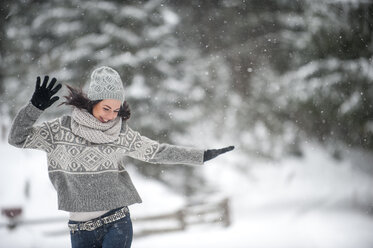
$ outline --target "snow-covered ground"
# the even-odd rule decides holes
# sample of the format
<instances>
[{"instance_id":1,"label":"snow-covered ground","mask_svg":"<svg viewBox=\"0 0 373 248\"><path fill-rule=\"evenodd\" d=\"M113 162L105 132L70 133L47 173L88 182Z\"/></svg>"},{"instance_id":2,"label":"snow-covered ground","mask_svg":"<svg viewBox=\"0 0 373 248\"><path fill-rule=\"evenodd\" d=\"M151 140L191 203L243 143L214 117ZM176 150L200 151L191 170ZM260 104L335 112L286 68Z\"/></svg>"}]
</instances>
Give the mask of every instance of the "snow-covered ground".
<instances>
[{"instance_id":1,"label":"snow-covered ground","mask_svg":"<svg viewBox=\"0 0 373 248\"><path fill-rule=\"evenodd\" d=\"M222 156L207 163L200 169L210 183L210 187L215 192L205 199L213 201L226 197L230 199L232 225L226 229L221 225L203 225L190 227L185 231L133 239L134 248L164 247L223 247L243 248L252 247L275 247L298 248L309 247L332 248L336 247L367 248L373 247L373 180L369 162L371 158L357 152L346 154L344 160L338 161L329 156L322 148L316 145L306 145L304 158L288 158L275 162L265 162L253 159L249 161L243 159L238 148L228 156ZM66 218L66 222L33 226L22 226L13 230L0 227L0 247L12 248L51 247L70 247L69 235L50 236L45 235L66 230L67 213L57 210L57 199L53 188L48 178L45 154L38 151L22 150L0 143L0 152L2 171L0 175L0 208L20 205L24 207L23 219L55 217ZM185 199L159 183L143 177L134 170L129 170L132 178L145 203L135 205L130 208L132 217L172 212L184 205ZM25 198L25 181L29 181L29 198ZM0 223L5 223L5 218L1 215ZM136 232L136 222L134 228Z\"/></svg>"}]
</instances>

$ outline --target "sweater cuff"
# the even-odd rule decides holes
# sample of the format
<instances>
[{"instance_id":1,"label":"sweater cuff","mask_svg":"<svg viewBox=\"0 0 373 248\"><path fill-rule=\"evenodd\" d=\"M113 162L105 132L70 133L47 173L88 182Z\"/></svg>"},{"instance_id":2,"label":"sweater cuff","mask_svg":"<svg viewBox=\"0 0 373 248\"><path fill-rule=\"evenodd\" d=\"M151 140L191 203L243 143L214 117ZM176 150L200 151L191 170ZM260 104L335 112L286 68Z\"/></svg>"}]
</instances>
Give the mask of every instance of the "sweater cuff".
<instances>
[{"instance_id":1,"label":"sweater cuff","mask_svg":"<svg viewBox=\"0 0 373 248\"><path fill-rule=\"evenodd\" d=\"M205 150L200 150L198 151L199 153L199 158L200 158L198 162L198 165L203 165L205 161L204 160L204 154Z\"/></svg>"},{"instance_id":2,"label":"sweater cuff","mask_svg":"<svg viewBox=\"0 0 373 248\"><path fill-rule=\"evenodd\" d=\"M44 111L39 109L36 107L30 102L26 105L25 110L25 112L30 119L36 121Z\"/></svg>"}]
</instances>

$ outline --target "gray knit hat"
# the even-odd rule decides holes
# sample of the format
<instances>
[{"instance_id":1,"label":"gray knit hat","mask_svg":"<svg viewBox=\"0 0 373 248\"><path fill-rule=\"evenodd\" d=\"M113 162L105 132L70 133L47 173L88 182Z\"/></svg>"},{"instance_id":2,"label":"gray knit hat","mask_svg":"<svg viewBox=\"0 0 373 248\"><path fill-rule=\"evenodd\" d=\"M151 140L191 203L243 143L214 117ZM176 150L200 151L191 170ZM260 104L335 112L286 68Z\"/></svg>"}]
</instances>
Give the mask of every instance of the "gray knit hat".
<instances>
[{"instance_id":1,"label":"gray knit hat","mask_svg":"<svg viewBox=\"0 0 373 248\"><path fill-rule=\"evenodd\" d=\"M102 66L94 70L91 75L91 79L88 91L88 99L92 100L115 99L124 102L125 99L124 94L124 89L123 84L119 75L115 70L111 68L106 66Z\"/></svg>"}]
</instances>

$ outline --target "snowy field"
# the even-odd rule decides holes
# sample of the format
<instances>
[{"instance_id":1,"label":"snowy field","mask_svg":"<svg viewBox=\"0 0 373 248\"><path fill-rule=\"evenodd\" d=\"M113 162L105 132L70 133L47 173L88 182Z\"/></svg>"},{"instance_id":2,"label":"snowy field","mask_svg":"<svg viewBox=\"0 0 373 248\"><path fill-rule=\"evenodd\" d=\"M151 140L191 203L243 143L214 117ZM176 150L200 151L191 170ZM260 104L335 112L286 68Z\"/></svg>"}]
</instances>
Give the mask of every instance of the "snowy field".
<instances>
[{"instance_id":1,"label":"snowy field","mask_svg":"<svg viewBox=\"0 0 373 248\"><path fill-rule=\"evenodd\" d=\"M185 231L133 239L133 248L161 247L166 248L184 247L245 248L270 248L274 247L299 248L373 248L373 175L370 162L372 157L357 152L344 154L345 159L341 161L334 160L321 147L308 145L305 148L305 155L302 159L290 158L275 162L266 162L255 160L243 162L238 148L228 156L223 156L209 162L200 169L216 192L205 200L214 200L229 196L232 216L232 225L226 229L220 225L205 225L193 226ZM0 228L0 248L15 248L70 247L69 235L50 236L55 232L66 230L67 214L57 210L56 195L48 178L45 154L37 151L15 149L6 144L0 144L0 151L2 171L0 181L0 207L19 206L24 207L23 219L32 219L54 217L66 218L66 222L46 225L24 226L11 230ZM137 174L135 170L130 170L130 174L144 202L131 207L132 218L160 213L167 213L183 206L186 200L160 184ZM29 181L29 198L25 197L25 181ZM0 222L4 224L5 218L1 215Z\"/></svg>"}]
</instances>

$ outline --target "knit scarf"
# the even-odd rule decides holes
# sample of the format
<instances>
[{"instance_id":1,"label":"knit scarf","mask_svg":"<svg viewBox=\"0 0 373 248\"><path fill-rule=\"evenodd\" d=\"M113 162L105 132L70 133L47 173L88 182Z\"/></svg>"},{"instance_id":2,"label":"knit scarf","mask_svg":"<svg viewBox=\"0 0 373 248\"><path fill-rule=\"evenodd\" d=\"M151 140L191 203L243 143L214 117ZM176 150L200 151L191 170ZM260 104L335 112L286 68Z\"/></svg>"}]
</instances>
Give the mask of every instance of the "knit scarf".
<instances>
[{"instance_id":1,"label":"knit scarf","mask_svg":"<svg viewBox=\"0 0 373 248\"><path fill-rule=\"evenodd\" d=\"M122 120L119 116L113 120L104 123L95 118L92 114L89 113L85 110L74 108L72 113L71 124L71 129L74 134L84 138L89 141L95 143L108 143L112 142L118 138L121 128Z\"/></svg>"}]
</instances>

